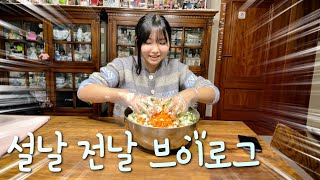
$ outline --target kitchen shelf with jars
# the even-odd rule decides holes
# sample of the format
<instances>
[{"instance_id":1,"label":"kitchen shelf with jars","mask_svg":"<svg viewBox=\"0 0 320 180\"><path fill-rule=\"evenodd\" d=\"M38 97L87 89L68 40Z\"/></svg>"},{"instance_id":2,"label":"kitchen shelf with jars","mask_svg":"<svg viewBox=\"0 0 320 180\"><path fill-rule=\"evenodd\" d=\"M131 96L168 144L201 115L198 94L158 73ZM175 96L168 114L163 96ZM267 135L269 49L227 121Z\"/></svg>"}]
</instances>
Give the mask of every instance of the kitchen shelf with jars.
<instances>
[{"instance_id":1,"label":"kitchen shelf with jars","mask_svg":"<svg viewBox=\"0 0 320 180\"><path fill-rule=\"evenodd\" d=\"M206 78L208 77L209 54L213 18L217 11L211 10L196 10L158 9L142 9L103 7L99 7L44 5L37 5L32 9L28 9L22 4L12 4L8 3L0 7L1 24L0 31L0 46L1 52L0 84L18 87L26 87L42 102L43 106L49 107L44 113L55 115L100 115L100 105L92 105L81 101L77 98L76 94L79 83L93 72L99 71L101 65L100 54L100 17L107 17L107 63L118 57L136 55L134 28L140 17L147 13L163 14L167 19L172 27L172 40L169 58L178 59L183 63L187 64L193 72ZM51 58L47 61L41 61L36 58L44 51L48 53ZM205 106L199 105L198 110L204 118ZM37 17L36 12L42 12ZM112 115L109 110L107 115Z\"/></svg>"},{"instance_id":2,"label":"kitchen shelf with jars","mask_svg":"<svg viewBox=\"0 0 320 180\"><path fill-rule=\"evenodd\" d=\"M41 52L44 52L45 41L43 39L44 34L43 29L44 27L43 22L38 20L39 19L31 18L20 19L14 18L10 18L3 22L0 28L2 44L4 52L4 58L9 60L22 62L38 60L38 56L39 56Z\"/></svg>"},{"instance_id":3,"label":"kitchen shelf with jars","mask_svg":"<svg viewBox=\"0 0 320 180\"><path fill-rule=\"evenodd\" d=\"M173 10L127 9L121 9L121 11L116 8L107 8L105 9L108 19L108 33L107 37L109 50L108 59L109 62L118 57L124 57L134 55L136 55L135 42L135 33L134 28L140 18L147 13L152 13L164 15L169 22L172 28L171 41L171 45L169 55L169 59L178 59L183 63L187 64L192 71L196 74L208 78L208 73L209 59L212 25L212 21L217 11L211 10L198 11L190 10ZM205 105L201 104L197 107L202 117L205 117ZM109 115L112 114L112 106L109 109Z\"/></svg>"},{"instance_id":4,"label":"kitchen shelf with jars","mask_svg":"<svg viewBox=\"0 0 320 180\"><path fill-rule=\"evenodd\" d=\"M9 87L15 87L28 91L40 104L40 108L45 106L44 114L59 115L92 115L98 113L99 106L90 104L79 100L76 95L79 84L93 72L98 71L100 67L100 16L101 8L95 8L64 6L53 6L47 7L38 5L35 7L44 14L47 14L46 18L37 18L25 8L20 8L19 13L5 14L0 13L2 23L0 29L1 33L0 44L0 48L4 53L0 53L2 66L0 69L0 84ZM46 61L41 61L38 57L42 51L49 54L50 58ZM13 8L20 5L7 4L6 6Z\"/></svg>"},{"instance_id":5,"label":"kitchen shelf with jars","mask_svg":"<svg viewBox=\"0 0 320 180\"><path fill-rule=\"evenodd\" d=\"M76 66L77 68L82 67L86 68L90 67L94 68L94 67L98 68L97 63L99 54L92 49L96 50L100 47L98 45L99 37L94 37L98 35L99 28L99 24L94 20L70 20L71 22L64 23L58 22L54 22L57 20L52 20L53 23L48 25L49 37L49 43L53 45L49 47L49 50L52 54L54 64L59 65L63 64L65 66ZM93 31L95 36L91 35Z\"/></svg>"},{"instance_id":6,"label":"kitchen shelf with jars","mask_svg":"<svg viewBox=\"0 0 320 180\"><path fill-rule=\"evenodd\" d=\"M13 16L5 16L1 15L0 36L0 48L2 52L0 55L1 61L0 75L1 95L5 96L4 99L5 104L1 103L0 112L21 112L25 115L26 111L31 112L32 108L36 112L42 108L42 110L53 107L49 97L50 96L50 92L48 88L49 71L48 62L38 60L39 55L43 52L45 52L46 40L45 42L46 31L45 33L46 25L43 21L33 17L26 17L22 18Z\"/></svg>"},{"instance_id":7,"label":"kitchen shelf with jars","mask_svg":"<svg viewBox=\"0 0 320 180\"><path fill-rule=\"evenodd\" d=\"M87 6L85 7L91 6L89 7L99 6L121 8L126 8L159 9L206 9L207 7L207 0L24 0L26 1L18 0L10 0L10 2L15 3L26 3L38 5L59 5L66 6L64 5L71 6Z\"/></svg>"},{"instance_id":8,"label":"kitchen shelf with jars","mask_svg":"<svg viewBox=\"0 0 320 180\"><path fill-rule=\"evenodd\" d=\"M56 114L71 114L78 113L76 114L87 113L91 114L93 113L92 104L85 102L81 101L77 96L77 90L79 86L80 83L85 79L89 77L89 75L92 73L89 69L86 73L82 70L78 72L76 72L72 69L68 69L63 71L58 72L58 71L53 73L53 78L54 78L53 82L55 82L54 89L53 91L55 92L52 98L54 101L53 100L54 106L54 112L56 112Z\"/></svg>"}]
</instances>

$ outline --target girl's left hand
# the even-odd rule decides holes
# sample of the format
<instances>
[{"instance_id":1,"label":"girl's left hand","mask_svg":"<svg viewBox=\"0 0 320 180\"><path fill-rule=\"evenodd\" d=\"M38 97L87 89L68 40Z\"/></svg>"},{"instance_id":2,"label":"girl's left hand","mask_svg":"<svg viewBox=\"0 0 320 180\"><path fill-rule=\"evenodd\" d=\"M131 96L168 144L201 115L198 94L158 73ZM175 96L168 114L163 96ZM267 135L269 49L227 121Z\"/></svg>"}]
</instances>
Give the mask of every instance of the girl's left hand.
<instances>
[{"instance_id":1,"label":"girl's left hand","mask_svg":"<svg viewBox=\"0 0 320 180\"><path fill-rule=\"evenodd\" d=\"M127 106L137 113L140 114L146 114L148 115L153 112L152 110L154 107L151 101L152 96L146 96L129 92L118 92L118 96L119 98L117 101L117 103L119 103L125 106Z\"/></svg>"},{"instance_id":2,"label":"girl's left hand","mask_svg":"<svg viewBox=\"0 0 320 180\"><path fill-rule=\"evenodd\" d=\"M191 104L191 103L196 102L197 102L199 97L198 93L196 89L187 89L180 92L180 93L173 97L171 102L167 108L166 109L167 112L171 112L174 116L178 114L178 115L186 112Z\"/></svg>"}]
</instances>

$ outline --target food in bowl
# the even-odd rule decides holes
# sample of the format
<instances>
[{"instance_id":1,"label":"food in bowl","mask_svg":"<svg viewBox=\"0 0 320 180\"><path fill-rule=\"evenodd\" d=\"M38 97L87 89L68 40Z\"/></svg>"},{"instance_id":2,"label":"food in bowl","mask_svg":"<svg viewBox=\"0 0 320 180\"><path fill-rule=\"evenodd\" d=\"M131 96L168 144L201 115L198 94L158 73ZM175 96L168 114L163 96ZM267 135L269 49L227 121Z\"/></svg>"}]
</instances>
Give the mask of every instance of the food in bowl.
<instances>
[{"instance_id":1,"label":"food in bowl","mask_svg":"<svg viewBox=\"0 0 320 180\"><path fill-rule=\"evenodd\" d=\"M169 112L169 113L165 111L165 107L166 109L170 103L172 99L163 99L149 98L147 104L151 104L155 105L151 108L147 108L149 112L149 114L145 113L141 114L136 114L138 113L134 112L128 115L128 119L133 122L149 127L168 128L173 128L187 126L192 124L196 122L198 119L196 115L189 111L185 113L174 116Z\"/></svg>"},{"instance_id":2,"label":"food in bowl","mask_svg":"<svg viewBox=\"0 0 320 180\"><path fill-rule=\"evenodd\" d=\"M130 114L129 114L128 118L129 120L142 125L150 127L170 128L177 127L181 127L190 125L197 121L197 120L196 116L192 113L191 112L187 112L177 117L165 112L163 109L160 113L153 114L150 118L145 114L138 114L134 112Z\"/></svg>"},{"instance_id":3,"label":"food in bowl","mask_svg":"<svg viewBox=\"0 0 320 180\"><path fill-rule=\"evenodd\" d=\"M190 142L183 138L187 135L192 138L195 130L199 121L200 114L197 110L190 107L187 111L194 115L195 115L196 119L194 123L189 125L179 127L165 128L146 126L142 124L129 120L128 116L133 113L132 109L128 108L125 111L125 116L124 121L126 129L132 133L133 140L138 143L139 146L150 151L154 151L154 140L158 140L159 144L165 144L165 139L169 139L169 146L170 150L175 150L179 149L183 146L187 145Z\"/></svg>"}]
</instances>

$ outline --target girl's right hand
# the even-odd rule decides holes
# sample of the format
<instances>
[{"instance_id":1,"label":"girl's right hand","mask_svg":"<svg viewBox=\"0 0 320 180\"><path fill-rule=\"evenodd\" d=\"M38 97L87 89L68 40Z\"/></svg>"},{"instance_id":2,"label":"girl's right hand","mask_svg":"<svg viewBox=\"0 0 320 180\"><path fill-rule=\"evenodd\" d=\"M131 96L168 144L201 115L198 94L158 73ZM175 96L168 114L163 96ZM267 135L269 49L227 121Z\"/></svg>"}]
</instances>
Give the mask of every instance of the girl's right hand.
<instances>
[{"instance_id":1,"label":"girl's right hand","mask_svg":"<svg viewBox=\"0 0 320 180\"><path fill-rule=\"evenodd\" d=\"M195 89L186 89L177 94L176 96L172 97L172 99L170 103L166 109L167 112L171 112L174 116L182 114L186 112L191 104L197 102L199 98L199 95L197 90Z\"/></svg>"},{"instance_id":2,"label":"girl's right hand","mask_svg":"<svg viewBox=\"0 0 320 180\"><path fill-rule=\"evenodd\" d=\"M121 99L120 104L127 106L137 113L140 114L147 114L152 113L153 106L154 106L150 98L152 98L153 97L132 93L124 93L120 92L119 94L120 98Z\"/></svg>"}]
</instances>

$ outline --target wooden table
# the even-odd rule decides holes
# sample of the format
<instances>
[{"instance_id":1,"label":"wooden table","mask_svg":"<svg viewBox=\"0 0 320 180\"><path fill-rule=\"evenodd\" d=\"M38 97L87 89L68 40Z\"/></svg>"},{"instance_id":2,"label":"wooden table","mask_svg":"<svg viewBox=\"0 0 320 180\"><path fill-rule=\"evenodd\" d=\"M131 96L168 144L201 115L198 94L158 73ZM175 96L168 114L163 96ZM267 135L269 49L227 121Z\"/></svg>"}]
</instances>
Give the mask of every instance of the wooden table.
<instances>
[{"instance_id":1,"label":"wooden table","mask_svg":"<svg viewBox=\"0 0 320 180\"><path fill-rule=\"evenodd\" d=\"M59 167L63 170L57 174L49 171L48 164L56 159L48 159L48 153L35 153L32 164L25 167L33 168L31 173L23 173L19 171L18 164L19 160L17 151L6 155L0 159L0 177L5 179L22 177L23 179L27 178L38 179L50 177L55 178L63 178L110 179L108 178L117 179L129 178L160 179L166 178L175 179L278 179L286 179L288 178L301 179L291 167L290 167L259 138L264 152L256 154L256 160L260 161L260 165L255 167L236 167L233 165L227 168L207 169L204 165L200 167L198 157L198 146L193 142L189 148L192 156L191 160L188 164L182 165L176 160L176 152L164 157L157 157L153 154L145 151L138 147L134 147L131 154L133 159L131 164L124 166L132 168L130 172L121 172L118 168L118 163L126 159L118 159L118 153L112 153L107 150L107 136L113 136L113 147L123 147L123 154L127 153L127 137L122 119L110 118L106 118L99 121L85 117L63 116L57 116L50 119L48 123L43 126L34 133L35 137L40 136L44 138L44 147L53 147L54 153L56 152L57 138L54 131L60 131L63 136L63 141L68 143L68 148L63 148L62 155L63 160L61 164L54 167ZM218 155L226 155L226 159L221 162L230 162L237 161L239 162L250 161L250 157L248 152L236 146L238 142L237 134L252 136L257 136L253 131L242 122L203 120L199 122L198 131L200 135L204 129L207 133L206 139L202 140L204 150L204 163L216 163L210 157L210 150L217 148L209 147L209 142L224 141L226 146L226 150ZM104 158L99 156L99 150L96 150L96 156L89 156L84 161L82 157L84 150L83 146L78 146L78 141L88 141L93 145L99 143L96 133L104 134L105 152ZM153 168L148 164L151 162L170 162L174 161L178 163L175 167ZM94 159L96 165L104 165L103 169L94 171L89 168L89 158ZM28 139L23 142L29 142Z\"/></svg>"}]
</instances>

